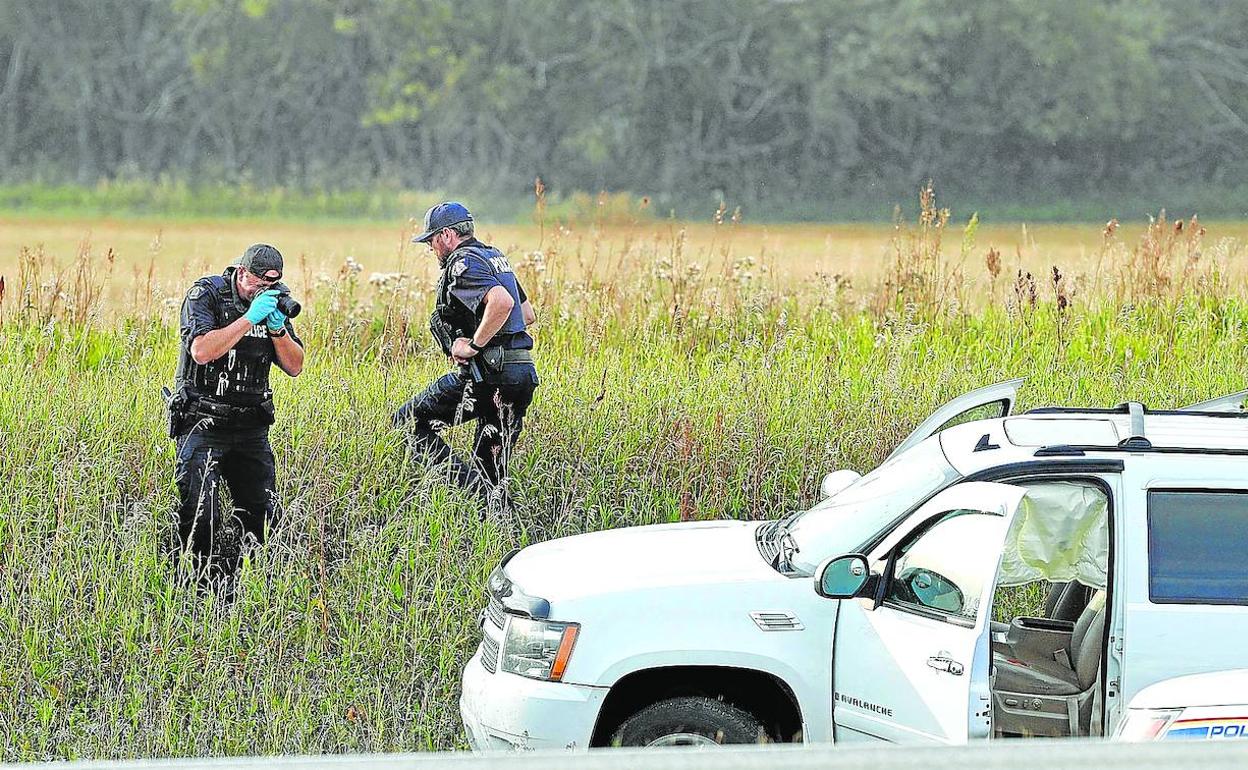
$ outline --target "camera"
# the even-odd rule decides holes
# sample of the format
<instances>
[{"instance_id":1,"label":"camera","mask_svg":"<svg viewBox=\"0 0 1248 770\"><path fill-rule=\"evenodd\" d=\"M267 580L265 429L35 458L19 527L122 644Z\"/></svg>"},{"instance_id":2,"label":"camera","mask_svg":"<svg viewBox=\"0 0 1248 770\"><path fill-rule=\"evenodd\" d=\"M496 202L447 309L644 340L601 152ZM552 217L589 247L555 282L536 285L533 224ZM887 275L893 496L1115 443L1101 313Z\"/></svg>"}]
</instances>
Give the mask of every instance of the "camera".
<instances>
[{"instance_id":1,"label":"camera","mask_svg":"<svg viewBox=\"0 0 1248 770\"><path fill-rule=\"evenodd\" d=\"M302 309L302 305L290 295L289 291L278 294L277 304L277 308L285 315L291 319L299 315Z\"/></svg>"},{"instance_id":2,"label":"camera","mask_svg":"<svg viewBox=\"0 0 1248 770\"><path fill-rule=\"evenodd\" d=\"M277 309L282 313L289 318L293 318L299 315L302 309L302 305L292 297L289 287L284 284L279 283L272 287L278 291L277 298Z\"/></svg>"}]
</instances>

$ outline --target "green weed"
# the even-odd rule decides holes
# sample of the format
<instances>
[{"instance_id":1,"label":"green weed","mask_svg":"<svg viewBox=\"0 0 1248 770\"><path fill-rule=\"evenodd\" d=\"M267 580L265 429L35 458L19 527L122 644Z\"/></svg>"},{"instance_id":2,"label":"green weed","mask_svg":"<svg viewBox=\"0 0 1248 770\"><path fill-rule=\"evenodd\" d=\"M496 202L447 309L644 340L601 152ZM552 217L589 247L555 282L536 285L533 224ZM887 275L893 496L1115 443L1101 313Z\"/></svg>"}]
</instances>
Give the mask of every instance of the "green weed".
<instances>
[{"instance_id":1,"label":"green weed","mask_svg":"<svg viewBox=\"0 0 1248 770\"><path fill-rule=\"evenodd\" d=\"M540 313L537 354L543 380L513 464L517 514L508 522L481 521L471 502L410 462L388 415L445 367L423 334L430 289L401 278L369 284L348 267L336 278L310 287L300 329L310 352L304 375L292 381L275 374L279 419L273 431L285 515L265 547L249 554L233 604L184 588L164 555L173 529L172 443L166 438L158 386L171 381L177 350L172 308L106 317L91 280L56 282L35 255L0 307L0 651L0 758L14 760L440 749L463 745L456 703L459 672L475 646L486 575L507 550L538 540L609 527L706 518L768 519L811 502L822 474L837 468L869 469L935 406L962 391L1011 377L1028 376L1023 405L1110 405L1129 398L1171 407L1242 388L1248 309L1205 258L1188 265L1183 238L1140 262L1146 272L1177 264L1183 277L1144 289L1118 274L1134 263L1116 260L1097 292L1073 292L1061 280L1003 276L980 301L912 301L913 294L961 281L932 235L921 231L896 256L904 284L828 291L827 284L783 285L762 253L752 263L725 247L722 271L690 270L709 255L687 253L678 231L662 245L667 262L642 262L627 253L566 252L552 235L541 253L515 259Z\"/></svg>"}]
</instances>

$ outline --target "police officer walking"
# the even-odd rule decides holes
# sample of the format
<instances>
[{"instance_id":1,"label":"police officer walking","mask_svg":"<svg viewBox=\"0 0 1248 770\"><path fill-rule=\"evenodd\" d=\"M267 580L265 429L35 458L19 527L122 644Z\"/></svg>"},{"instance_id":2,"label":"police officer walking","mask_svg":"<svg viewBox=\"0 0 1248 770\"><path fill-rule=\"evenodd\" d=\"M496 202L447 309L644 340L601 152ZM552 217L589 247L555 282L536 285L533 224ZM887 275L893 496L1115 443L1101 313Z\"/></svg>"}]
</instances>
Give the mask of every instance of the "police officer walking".
<instances>
[{"instance_id":1,"label":"police officer walking","mask_svg":"<svg viewBox=\"0 0 1248 770\"><path fill-rule=\"evenodd\" d=\"M412 242L427 244L442 267L430 327L436 342L457 366L402 406L393 416L394 426L410 430L413 446L435 464L447 464L451 480L479 497L483 503L506 507L506 465L539 381L532 356L533 340L525 328L536 320L534 310L505 256L497 249L475 239L473 217L461 203L447 202L430 207L424 218L424 229ZM472 464L457 458L439 433L440 429L473 420L477 420Z\"/></svg>"},{"instance_id":2,"label":"police officer walking","mask_svg":"<svg viewBox=\"0 0 1248 770\"><path fill-rule=\"evenodd\" d=\"M304 349L287 315L299 312L282 283L283 257L272 245L254 244L223 273L198 279L189 289L182 305L180 319L181 348L176 373L176 389L169 397L170 434L176 441L176 481L179 493L178 524L179 550L191 552L198 577L204 582L234 575L238 562L237 554L214 556L214 541L220 529L219 480L225 478L244 533L263 543L266 525L272 525L280 507L275 490L275 461L267 433L275 418L269 380L270 366L274 363L289 376L297 376L303 368Z\"/></svg>"}]
</instances>

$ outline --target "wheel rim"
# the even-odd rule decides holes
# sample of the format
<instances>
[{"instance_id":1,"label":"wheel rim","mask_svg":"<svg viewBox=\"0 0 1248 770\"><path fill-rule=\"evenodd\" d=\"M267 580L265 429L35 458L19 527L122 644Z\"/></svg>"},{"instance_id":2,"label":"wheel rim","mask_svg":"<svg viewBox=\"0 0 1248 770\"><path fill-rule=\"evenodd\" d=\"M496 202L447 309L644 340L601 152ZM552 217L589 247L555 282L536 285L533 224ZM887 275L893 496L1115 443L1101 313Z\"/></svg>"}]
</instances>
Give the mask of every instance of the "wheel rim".
<instances>
[{"instance_id":1,"label":"wheel rim","mask_svg":"<svg viewBox=\"0 0 1248 770\"><path fill-rule=\"evenodd\" d=\"M646 747L679 746L708 747L717 747L721 746L712 738L698 733L680 732L661 736L648 743Z\"/></svg>"}]
</instances>

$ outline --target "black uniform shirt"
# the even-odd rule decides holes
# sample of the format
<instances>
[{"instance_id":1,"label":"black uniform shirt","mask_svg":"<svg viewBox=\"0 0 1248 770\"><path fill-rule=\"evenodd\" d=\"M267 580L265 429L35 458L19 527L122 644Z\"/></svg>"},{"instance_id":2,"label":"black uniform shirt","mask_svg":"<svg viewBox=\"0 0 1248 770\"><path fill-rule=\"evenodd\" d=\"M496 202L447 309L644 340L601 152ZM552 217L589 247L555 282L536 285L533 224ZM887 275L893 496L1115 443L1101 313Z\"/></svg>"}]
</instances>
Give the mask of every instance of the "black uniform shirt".
<instances>
[{"instance_id":1,"label":"black uniform shirt","mask_svg":"<svg viewBox=\"0 0 1248 770\"><path fill-rule=\"evenodd\" d=\"M499 250L481 243L474 238L465 240L450 266L450 278L449 293L471 312L478 322L483 315L483 303L486 294L496 286L502 286L513 299L514 304L508 317L498 332L507 348L532 349L533 340L526 330L521 305L529 299L507 259Z\"/></svg>"},{"instance_id":2,"label":"black uniform shirt","mask_svg":"<svg viewBox=\"0 0 1248 770\"><path fill-rule=\"evenodd\" d=\"M226 327L245 314L250 303L238 295L233 266L219 276L208 276L195 282L185 296L180 315L180 333L182 344L176 378L186 381L196 392L231 403L243 405L258 403L267 391L269 368L275 357L274 345L264 322L253 326L235 346L220 358L202 365L195 363L190 354L191 345L196 338L212 331ZM286 319L286 331L296 343L302 345L291 321Z\"/></svg>"}]
</instances>

